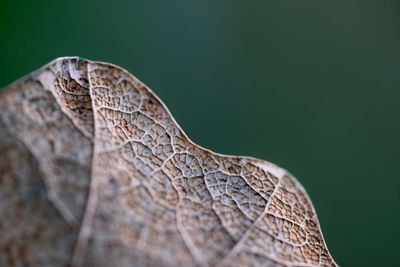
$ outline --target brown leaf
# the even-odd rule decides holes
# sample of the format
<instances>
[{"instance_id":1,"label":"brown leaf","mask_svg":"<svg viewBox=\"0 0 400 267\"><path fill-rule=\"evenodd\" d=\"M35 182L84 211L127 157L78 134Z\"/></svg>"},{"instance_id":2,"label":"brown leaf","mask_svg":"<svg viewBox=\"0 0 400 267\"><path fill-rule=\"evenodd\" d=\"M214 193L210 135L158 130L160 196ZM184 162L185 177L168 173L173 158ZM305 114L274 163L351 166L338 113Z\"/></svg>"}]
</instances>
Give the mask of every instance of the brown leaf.
<instances>
[{"instance_id":1,"label":"brown leaf","mask_svg":"<svg viewBox=\"0 0 400 267\"><path fill-rule=\"evenodd\" d=\"M286 171L268 162L253 158L218 154L194 144L183 132L159 98L147 87L126 71L114 65L70 57L58 59L11 85L0 96L0 249L0 266L110 266L114 267L137 266L337 266L327 250L314 209L304 189L294 177Z\"/></svg>"}]
</instances>

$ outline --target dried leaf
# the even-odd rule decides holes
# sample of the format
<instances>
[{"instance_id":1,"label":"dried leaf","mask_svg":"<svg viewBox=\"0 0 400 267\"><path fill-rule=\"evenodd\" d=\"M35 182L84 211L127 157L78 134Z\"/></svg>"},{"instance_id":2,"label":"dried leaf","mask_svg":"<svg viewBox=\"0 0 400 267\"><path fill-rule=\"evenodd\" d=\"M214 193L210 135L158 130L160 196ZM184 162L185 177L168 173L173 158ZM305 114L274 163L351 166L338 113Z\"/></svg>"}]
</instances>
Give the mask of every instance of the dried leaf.
<instances>
[{"instance_id":1,"label":"dried leaf","mask_svg":"<svg viewBox=\"0 0 400 267\"><path fill-rule=\"evenodd\" d=\"M136 266L337 266L329 253L324 241L314 209L304 189L294 177L286 171L268 162L248 157L220 155L194 144L182 131L160 99L148 88L125 70L110 64L70 57L58 59L13 84L0 95L0 246L0 266L111 266L115 267Z\"/></svg>"}]
</instances>

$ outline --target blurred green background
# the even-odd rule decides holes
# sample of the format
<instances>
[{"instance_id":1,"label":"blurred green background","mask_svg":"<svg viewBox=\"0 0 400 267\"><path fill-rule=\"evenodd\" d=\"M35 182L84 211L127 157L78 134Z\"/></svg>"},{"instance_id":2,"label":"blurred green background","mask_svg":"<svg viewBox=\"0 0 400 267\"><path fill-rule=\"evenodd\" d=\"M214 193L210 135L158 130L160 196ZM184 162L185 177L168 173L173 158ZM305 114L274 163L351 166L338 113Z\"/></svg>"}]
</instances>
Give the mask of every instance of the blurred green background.
<instances>
[{"instance_id":1,"label":"blurred green background","mask_svg":"<svg viewBox=\"0 0 400 267\"><path fill-rule=\"evenodd\" d=\"M253 0L151 1L2 1L0 7L0 88L59 56L76 55L91 59L112 62L127 69L152 88L165 102L187 134L197 143L220 153L249 155L271 161L290 170L307 189L316 207L329 249L338 263L343 266L392 266L398 264L400 232L400 179L399 175L400 137L400 1L345 0L341 1L257 1Z\"/></svg>"}]
</instances>

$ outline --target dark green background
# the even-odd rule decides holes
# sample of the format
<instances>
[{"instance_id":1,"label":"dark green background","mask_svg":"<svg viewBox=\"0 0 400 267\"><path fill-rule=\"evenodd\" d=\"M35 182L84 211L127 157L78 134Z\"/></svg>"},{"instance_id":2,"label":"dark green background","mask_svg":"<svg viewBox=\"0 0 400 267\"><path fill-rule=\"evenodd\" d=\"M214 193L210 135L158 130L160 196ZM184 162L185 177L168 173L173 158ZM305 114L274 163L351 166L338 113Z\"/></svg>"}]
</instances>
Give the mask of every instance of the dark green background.
<instances>
[{"instance_id":1,"label":"dark green background","mask_svg":"<svg viewBox=\"0 0 400 267\"><path fill-rule=\"evenodd\" d=\"M111 62L126 68L147 84L163 99L187 134L197 143L220 153L248 155L266 159L286 168L295 174L308 191L316 207L327 243L336 261L343 266L392 266L398 263L400 232L400 179L398 170L400 146L399 102L400 90L400 2L379 0L307 1L200 0L196 1L31 1L1 0L0 8L0 88L59 56L77 55L91 59Z\"/></svg>"}]
</instances>

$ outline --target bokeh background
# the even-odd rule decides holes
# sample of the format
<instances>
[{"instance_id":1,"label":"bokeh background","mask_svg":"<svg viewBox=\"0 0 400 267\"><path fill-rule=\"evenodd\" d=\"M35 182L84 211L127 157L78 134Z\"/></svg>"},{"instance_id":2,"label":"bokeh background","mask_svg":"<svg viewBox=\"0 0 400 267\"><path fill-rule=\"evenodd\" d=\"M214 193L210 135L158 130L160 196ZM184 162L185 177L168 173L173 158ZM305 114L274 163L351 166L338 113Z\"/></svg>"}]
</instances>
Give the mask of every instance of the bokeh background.
<instances>
[{"instance_id":1,"label":"bokeh background","mask_svg":"<svg viewBox=\"0 0 400 267\"><path fill-rule=\"evenodd\" d=\"M307 189L317 210L327 244L336 261L342 266L395 266L398 262L400 231L400 183L399 170L400 148L400 1L375 0L299 1L212 0L190 1L186 0L152 1L32 1L0 0L0 88L59 56L76 55L91 59L112 62L127 69L152 88L164 101L188 135L197 143L220 153L249 155L271 161L290 170Z\"/></svg>"}]
</instances>

